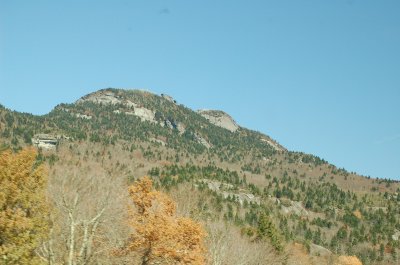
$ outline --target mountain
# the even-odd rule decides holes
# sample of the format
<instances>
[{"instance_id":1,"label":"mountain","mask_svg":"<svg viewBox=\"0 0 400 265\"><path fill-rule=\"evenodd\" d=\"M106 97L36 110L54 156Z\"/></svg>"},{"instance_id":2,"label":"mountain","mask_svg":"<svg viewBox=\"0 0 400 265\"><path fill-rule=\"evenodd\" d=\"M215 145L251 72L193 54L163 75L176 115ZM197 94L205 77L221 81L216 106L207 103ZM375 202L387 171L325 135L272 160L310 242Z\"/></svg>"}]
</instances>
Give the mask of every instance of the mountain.
<instances>
[{"instance_id":1,"label":"mountain","mask_svg":"<svg viewBox=\"0 0 400 265\"><path fill-rule=\"evenodd\" d=\"M146 91L113 89L98 90L83 97L71 104L59 104L48 114L40 116L12 111L0 106L0 143L16 150L29 145L35 145L39 150L40 159L49 165L49 179L61 176L82 175L95 176L101 174L130 183L135 179L147 174L153 178L156 188L167 191L178 203L178 213L204 222L211 235L224 235L224 241L228 249L246 250L248 254L243 264L269 264L332 264L341 256L356 256L366 264L395 264L398 260L400 225L400 183L390 180L372 179L338 168L317 156L288 150L268 135L239 126L230 115L220 110L202 110L194 111L175 101L171 96L153 94ZM222 263L217 263L215 254L211 259L216 264L229 264L229 255L221 255ZM268 231L264 236L268 240L260 240L265 223ZM262 251L270 251L272 256L261 256Z\"/></svg>"}]
</instances>

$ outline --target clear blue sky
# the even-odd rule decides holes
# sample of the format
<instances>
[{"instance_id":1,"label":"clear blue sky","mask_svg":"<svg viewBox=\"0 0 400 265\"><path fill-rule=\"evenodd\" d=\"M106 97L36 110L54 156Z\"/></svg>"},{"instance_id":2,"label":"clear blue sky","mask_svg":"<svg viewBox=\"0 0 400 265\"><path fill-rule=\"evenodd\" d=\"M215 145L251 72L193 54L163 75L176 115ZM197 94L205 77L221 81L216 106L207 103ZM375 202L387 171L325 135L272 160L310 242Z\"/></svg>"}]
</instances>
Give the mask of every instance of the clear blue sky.
<instances>
[{"instance_id":1,"label":"clear blue sky","mask_svg":"<svg viewBox=\"0 0 400 265\"><path fill-rule=\"evenodd\" d=\"M70 103L90 92L106 87L127 88L145 88L155 92L169 94L185 105L194 109L204 108L224 110L229 113L243 126L263 132L273 137L289 149L315 154L340 167L373 177L400 178L400 1L373 0L321 1L294 0L228 1L172 1L168 0L124 1L30 1L0 0L0 103L11 109L38 114L48 113L56 104L63 102Z\"/></svg>"}]
</instances>

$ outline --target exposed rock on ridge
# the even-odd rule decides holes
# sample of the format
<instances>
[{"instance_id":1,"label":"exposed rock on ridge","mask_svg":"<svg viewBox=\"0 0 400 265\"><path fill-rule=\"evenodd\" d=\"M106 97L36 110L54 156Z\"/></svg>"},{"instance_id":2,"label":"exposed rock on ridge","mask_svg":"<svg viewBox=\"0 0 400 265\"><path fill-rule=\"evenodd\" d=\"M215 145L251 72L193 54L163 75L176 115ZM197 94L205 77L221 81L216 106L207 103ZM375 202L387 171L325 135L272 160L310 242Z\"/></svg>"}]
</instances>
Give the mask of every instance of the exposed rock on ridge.
<instances>
[{"instance_id":1,"label":"exposed rock on ridge","mask_svg":"<svg viewBox=\"0 0 400 265\"><path fill-rule=\"evenodd\" d=\"M286 149L274 141L270 139L266 139L262 138L261 141L265 142L271 146L277 151L285 151Z\"/></svg>"},{"instance_id":2,"label":"exposed rock on ridge","mask_svg":"<svg viewBox=\"0 0 400 265\"><path fill-rule=\"evenodd\" d=\"M135 103L129 100L127 100L117 95L111 91L107 90L99 90L99 91L89 94L80 99L75 103L82 103L87 101L100 104L110 104L112 105L121 104L131 109L133 108L133 111L126 111L125 114L128 115L134 115L138 117L143 121L155 122L155 114L152 110L142 107L140 107ZM116 113L121 113L120 109L113 112ZM86 117L79 116L83 118L88 118Z\"/></svg>"},{"instance_id":3,"label":"exposed rock on ridge","mask_svg":"<svg viewBox=\"0 0 400 265\"><path fill-rule=\"evenodd\" d=\"M99 90L99 91L89 94L83 97L76 101L76 103L82 103L88 101L95 103L104 104L110 104L114 105L120 103L122 103L120 98L113 93L112 91L104 90Z\"/></svg>"},{"instance_id":4,"label":"exposed rock on ridge","mask_svg":"<svg viewBox=\"0 0 400 265\"><path fill-rule=\"evenodd\" d=\"M226 129L232 132L238 131L239 127L232 117L226 113L222 111L214 110L198 110L197 112L205 118L211 123L215 125Z\"/></svg>"},{"instance_id":5,"label":"exposed rock on ridge","mask_svg":"<svg viewBox=\"0 0 400 265\"><path fill-rule=\"evenodd\" d=\"M181 122L183 121L169 118L165 118L163 113L156 114L157 107L144 106L142 101L138 101L133 97L127 96L119 90L115 89L103 89L89 94L76 101L77 105L86 102L90 102L102 105L114 105L118 108L112 111L116 114L134 115L142 120L157 124L163 127L166 127L172 130L177 130L181 136L185 133L187 124ZM209 123L227 130L233 133L237 131L241 128L229 114L219 110L199 110L196 112L206 119ZM201 144L207 148L212 148L212 144L208 141L207 136L202 135L200 132L191 132L194 141ZM277 151L285 151L286 149L273 140L266 136L259 139L261 141L266 143ZM155 97L159 97L176 105L176 101L171 96L164 94L158 95L145 91L138 91L146 94L146 97L151 95ZM85 114L75 114L77 117L88 120L92 118L92 116ZM70 110L64 109L66 111Z\"/></svg>"}]
</instances>

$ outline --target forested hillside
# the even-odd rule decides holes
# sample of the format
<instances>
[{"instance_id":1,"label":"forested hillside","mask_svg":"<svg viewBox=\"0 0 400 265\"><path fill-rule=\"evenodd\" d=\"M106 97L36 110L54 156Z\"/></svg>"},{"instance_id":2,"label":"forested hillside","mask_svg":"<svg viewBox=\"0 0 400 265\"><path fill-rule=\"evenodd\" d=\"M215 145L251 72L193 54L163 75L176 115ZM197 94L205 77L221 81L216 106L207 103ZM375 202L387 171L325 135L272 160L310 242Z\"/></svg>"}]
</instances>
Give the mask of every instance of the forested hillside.
<instances>
[{"instance_id":1,"label":"forested hillside","mask_svg":"<svg viewBox=\"0 0 400 265\"><path fill-rule=\"evenodd\" d=\"M14 155L35 158L31 166L45 168L42 191L46 198L47 219L39 237L33 240L29 252L15 256L7 245L13 236L6 236L4 222L9 222L9 202L3 198L11 198L9 189L19 189L21 185L6 185L15 173L1 173L0 203L2 214L0 218L0 251L5 264L28 264L22 258L31 255L38 263L57 264L176 264L361 264L397 264L400 258L400 182L384 179L374 179L341 169L316 156L299 152L292 152L267 135L241 127L226 113L219 111L193 111L166 95L159 95L137 90L104 89L85 96L75 103L58 105L49 114L38 116L12 111L0 106L0 138L3 172L9 172L10 162L3 162ZM34 156L23 148L34 146L37 152ZM12 257L22 257L18 261L6 261ZM30 228L26 226L14 236Z\"/></svg>"}]
</instances>

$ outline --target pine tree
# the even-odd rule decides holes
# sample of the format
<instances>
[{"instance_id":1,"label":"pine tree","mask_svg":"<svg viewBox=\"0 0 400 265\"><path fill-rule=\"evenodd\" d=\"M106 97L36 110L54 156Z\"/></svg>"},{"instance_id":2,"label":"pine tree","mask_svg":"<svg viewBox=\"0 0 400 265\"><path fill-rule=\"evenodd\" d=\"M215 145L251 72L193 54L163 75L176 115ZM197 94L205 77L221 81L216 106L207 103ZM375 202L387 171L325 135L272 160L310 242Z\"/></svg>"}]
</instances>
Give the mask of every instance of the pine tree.
<instances>
[{"instance_id":1,"label":"pine tree","mask_svg":"<svg viewBox=\"0 0 400 265\"><path fill-rule=\"evenodd\" d=\"M270 241L273 247L280 253L283 249L282 240L280 235L278 231L273 223L268 216L264 213L262 213L259 218L258 226L257 231L258 237L259 239L263 239L268 238Z\"/></svg>"}]
</instances>

